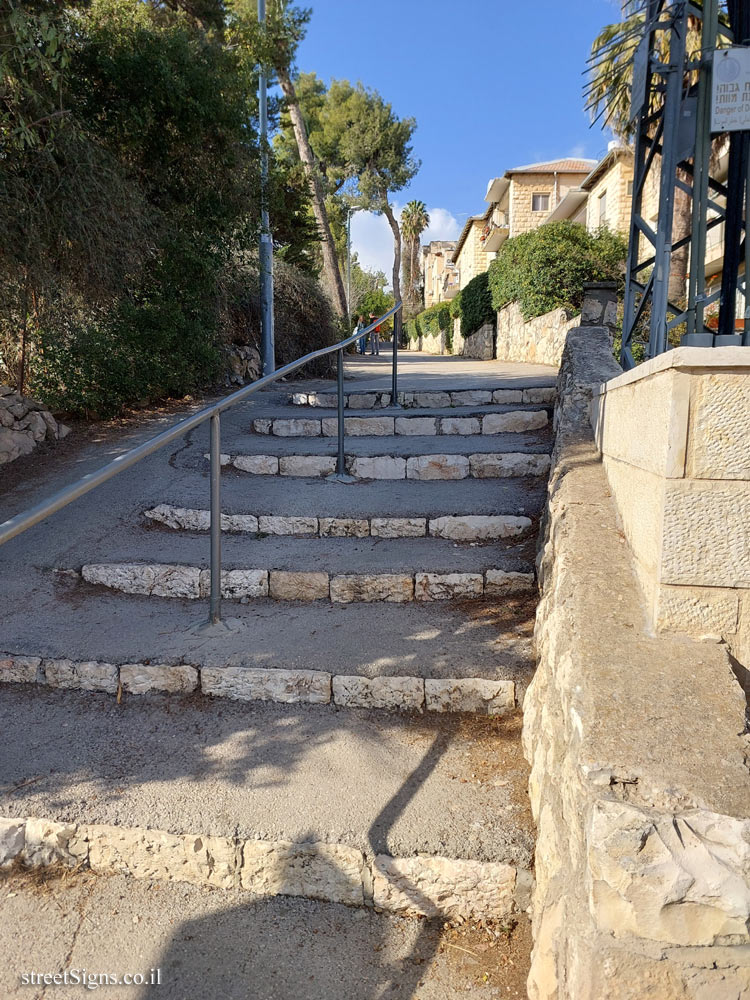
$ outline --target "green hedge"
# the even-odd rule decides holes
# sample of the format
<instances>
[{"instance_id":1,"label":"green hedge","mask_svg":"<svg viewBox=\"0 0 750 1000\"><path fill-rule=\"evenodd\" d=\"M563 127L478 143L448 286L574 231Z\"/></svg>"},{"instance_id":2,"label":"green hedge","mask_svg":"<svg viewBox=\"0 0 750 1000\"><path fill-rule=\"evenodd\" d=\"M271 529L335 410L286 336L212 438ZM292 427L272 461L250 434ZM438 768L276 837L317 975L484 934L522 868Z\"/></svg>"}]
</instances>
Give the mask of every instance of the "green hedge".
<instances>
[{"instance_id":1,"label":"green hedge","mask_svg":"<svg viewBox=\"0 0 750 1000\"><path fill-rule=\"evenodd\" d=\"M449 344L452 331L452 322L450 312L450 304L446 302L441 302L435 304L404 323L406 335L409 340L416 340L422 335L446 333L446 343Z\"/></svg>"},{"instance_id":2,"label":"green hedge","mask_svg":"<svg viewBox=\"0 0 750 1000\"><path fill-rule=\"evenodd\" d=\"M465 338L476 332L484 325L488 323L494 324L496 320L496 311L493 307L491 294L489 286L489 277L487 272L483 272L472 279L461 291L459 308L461 321L461 334Z\"/></svg>"},{"instance_id":3,"label":"green hedge","mask_svg":"<svg viewBox=\"0 0 750 1000\"><path fill-rule=\"evenodd\" d=\"M584 282L611 280L622 281L627 248L624 238L604 227L591 234L582 224L563 221L551 223L506 241L488 272L492 307L496 311L513 301L518 302L523 316L527 321L560 306L574 312L581 310Z\"/></svg>"}]
</instances>

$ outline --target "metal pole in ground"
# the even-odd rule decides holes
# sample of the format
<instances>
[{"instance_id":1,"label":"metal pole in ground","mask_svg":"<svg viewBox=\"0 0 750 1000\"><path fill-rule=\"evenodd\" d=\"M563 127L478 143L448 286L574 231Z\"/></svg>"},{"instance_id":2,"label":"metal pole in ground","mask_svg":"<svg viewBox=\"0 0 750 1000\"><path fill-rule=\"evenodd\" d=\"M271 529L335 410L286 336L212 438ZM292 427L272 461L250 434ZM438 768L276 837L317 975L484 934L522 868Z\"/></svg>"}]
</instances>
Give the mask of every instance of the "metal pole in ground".
<instances>
[{"instance_id":1,"label":"metal pole in ground","mask_svg":"<svg viewBox=\"0 0 750 1000\"><path fill-rule=\"evenodd\" d=\"M210 597L209 624L218 624L221 619L221 457L220 434L220 416L217 412L210 417Z\"/></svg>"},{"instance_id":2,"label":"metal pole in ground","mask_svg":"<svg viewBox=\"0 0 750 1000\"><path fill-rule=\"evenodd\" d=\"M393 322L393 345L392 368L392 381L391 406L398 406L398 352L401 329L401 312L399 311L394 315Z\"/></svg>"},{"instance_id":3,"label":"metal pole in ground","mask_svg":"<svg viewBox=\"0 0 750 1000\"><path fill-rule=\"evenodd\" d=\"M345 429L344 420L344 353L342 348L337 353L337 430L338 446L336 476L345 476L344 433Z\"/></svg>"},{"instance_id":4,"label":"metal pole in ground","mask_svg":"<svg viewBox=\"0 0 750 1000\"><path fill-rule=\"evenodd\" d=\"M262 366L263 376L275 372L275 351L273 289L273 249L270 225L268 194L268 126L267 103L267 68L261 64L259 76L259 104L261 167L261 225L259 255L261 314L261 326ZM266 0L258 0L258 23L264 26L266 18Z\"/></svg>"}]
</instances>

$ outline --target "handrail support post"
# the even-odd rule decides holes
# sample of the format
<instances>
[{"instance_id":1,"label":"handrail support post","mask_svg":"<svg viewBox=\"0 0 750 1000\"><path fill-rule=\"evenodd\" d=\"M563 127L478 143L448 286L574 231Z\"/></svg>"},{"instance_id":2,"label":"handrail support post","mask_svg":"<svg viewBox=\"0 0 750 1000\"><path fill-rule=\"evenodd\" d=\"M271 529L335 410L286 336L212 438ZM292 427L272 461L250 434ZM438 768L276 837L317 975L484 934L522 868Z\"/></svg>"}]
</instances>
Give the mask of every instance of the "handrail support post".
<instances>
[{"instance_id":1,"label":"handrail support post","mask_svg":"<svg viewBox=\"0 0 750 1000\"><path fill-rule=\"evenodd\" d=\"M399 342L401 330L401 312L397 311L394 317L393 332L392 371L391 404L394 407L400 407L398 399L398 356Z\"/></svg>"},{"instance_id":2,"label":"handrail support post","mask_svg":"<svg viewBox=\"0 0 750 1000\"><path fill-rule=\"evenodd\" d=\"M336 472L326 477L330 481L344 483L353 483L357 480L346 472L345 444L345 419L344 378L344 349L340 347L337 353L337 453Z\"/></svg>"},{"instance_id":3,"label":"handrail support post","mask_svg":"<svg viewBox=\"0 0 750 1000\"><path fill-rule=\"evenodd\" d=\"M220 413L213 413L210 419L210 595L209 624L214 625L221 621L221 453L220 430Z\"/></svg>"}]
</instances>

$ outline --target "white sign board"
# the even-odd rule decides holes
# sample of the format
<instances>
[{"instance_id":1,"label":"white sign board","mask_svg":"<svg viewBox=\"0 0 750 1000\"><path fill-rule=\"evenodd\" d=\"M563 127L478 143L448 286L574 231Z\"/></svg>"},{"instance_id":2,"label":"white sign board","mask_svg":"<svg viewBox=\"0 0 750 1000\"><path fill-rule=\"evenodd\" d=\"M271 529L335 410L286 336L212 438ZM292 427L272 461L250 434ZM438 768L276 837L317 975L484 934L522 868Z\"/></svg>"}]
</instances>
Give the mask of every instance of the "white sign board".
<instances>
[{"instance_id":1,"label":"white sign board","mask_svg":"<svg viewBox=\"0 0 750 1000\"><path fill-rule=\"evenodd\" d=\"M750 130L750 47L733 47L715 51L713 62L711 132L717 132Z\"/></svg>"}]
</instances>

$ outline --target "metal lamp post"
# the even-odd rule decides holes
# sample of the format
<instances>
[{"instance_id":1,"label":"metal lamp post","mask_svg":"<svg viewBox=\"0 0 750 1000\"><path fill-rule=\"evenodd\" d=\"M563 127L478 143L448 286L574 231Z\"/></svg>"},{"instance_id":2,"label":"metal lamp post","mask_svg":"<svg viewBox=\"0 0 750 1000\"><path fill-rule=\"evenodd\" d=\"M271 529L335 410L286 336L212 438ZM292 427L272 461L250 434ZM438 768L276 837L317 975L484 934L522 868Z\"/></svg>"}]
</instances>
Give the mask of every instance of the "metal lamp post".
<instances>
[{"instance_id":1,"label":"metal lamp post","mask_svg":"<svg viewBox=\"0 0 750 1000\"><path fill-rule=\"evenodd\" d=\"M267 68L261 64L259 68L259 102L261 169L261 224L259 256L261 311L261 339L262 371L264 376L275 372L275 351L273 285L273 250L269 211L268 186L268 123L267 100ZM266 18L266 0L258 0L258 23L264 26Z\"/></svg>"}]
</instances>

